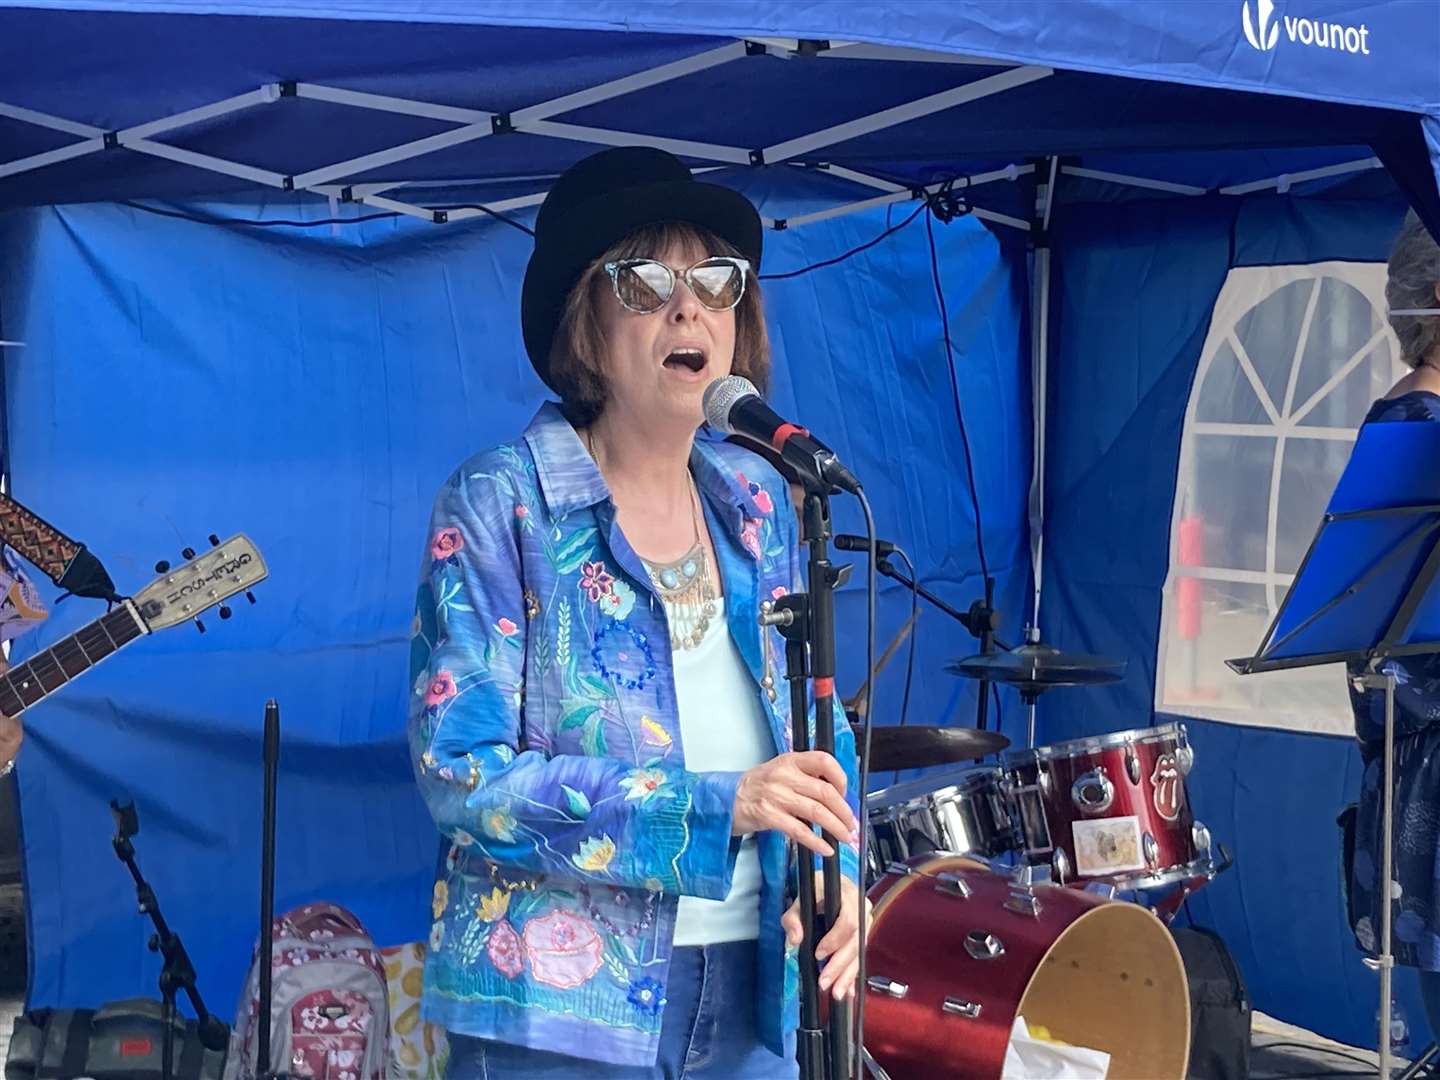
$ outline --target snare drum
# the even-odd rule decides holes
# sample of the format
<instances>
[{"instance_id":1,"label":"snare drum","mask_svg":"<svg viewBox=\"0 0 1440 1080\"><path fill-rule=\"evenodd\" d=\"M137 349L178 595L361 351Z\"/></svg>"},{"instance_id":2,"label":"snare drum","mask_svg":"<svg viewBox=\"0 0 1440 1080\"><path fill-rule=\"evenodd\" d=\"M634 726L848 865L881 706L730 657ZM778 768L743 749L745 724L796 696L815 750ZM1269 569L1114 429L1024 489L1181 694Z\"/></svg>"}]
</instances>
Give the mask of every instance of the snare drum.
<instances>
[{"instance_id":1,"label":"snare drum","mask_svg":"<svg viewBox=\"0 0 1440 1080\"><path fill-rule=\"evenodd\" d=\"M1012 751L1005 756L1008 789L1015 805L1027 857L1049 860L1053 880L1062 883L1092 880L1109 882L1126 889L1151 889L1206 875L1214 864L1209 830L1192 816L1184 782L1194 760L1183 724L1170 724L1069 741L1035 749Z\"/></svg>"},{"instance_id":2,"label":"snare drum","mask_svg":"<svg viewBox=\"0 0 1440 1080\"><path fill-rule=\"evenodd\" d=\"M891 863L933 852L995 856L1016 850L1018 835L1008 798L1004 795L1003 772L999 767L971 767L935 773L877 791L867 795L868 861L874 879Z\"/></svg>"},{"instance_id":3,"label":"snare drum","mask_svg":"<svg viewBox=\"0 0 1440 1080\"><path fill-rule=\"evenodd\" d=\"M1031 1029L1043 1026L1057 1040L1110 1053L1109 1080L1183 1080L1190 1043L1189 997L1184 967L1173 939L1158 919L1141 907L1050 884L1023 886L973 859L938 854L893 867L869 892L874 908L866 952L868 992L864 1027L864 1047L893 1080L992 1079L1000 1076L1015 1016L1020 1015Z\"/></svg>"}]
</instances>

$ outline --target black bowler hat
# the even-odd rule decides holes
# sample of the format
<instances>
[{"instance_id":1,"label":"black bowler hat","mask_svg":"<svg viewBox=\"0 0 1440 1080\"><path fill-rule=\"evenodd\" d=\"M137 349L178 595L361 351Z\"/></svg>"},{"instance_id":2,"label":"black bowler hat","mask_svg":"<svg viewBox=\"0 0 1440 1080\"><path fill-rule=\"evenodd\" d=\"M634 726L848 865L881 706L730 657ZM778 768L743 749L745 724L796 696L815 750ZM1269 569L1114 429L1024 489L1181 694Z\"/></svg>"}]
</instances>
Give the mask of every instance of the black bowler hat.
<instances>
[{"instance_id":1,"label":"black bowler hat","mask_svg":"<svg viewBox=\"0 0 1440 1080\"><path fill-rule=\"evenodd\" d=\"M732 245L758 273L762 250L762 228L757 209L740 193L722 186L698 182L675 156L653 147L622 147L605 150L574 164L558 178L537 213L534 250L525 275L521 305L522 330L528 354L540 378L551 386L549 363L552 342L569 295L590 263L627 235L644 226L678 221L703 228Z\"/></svg>"}]
</instances>

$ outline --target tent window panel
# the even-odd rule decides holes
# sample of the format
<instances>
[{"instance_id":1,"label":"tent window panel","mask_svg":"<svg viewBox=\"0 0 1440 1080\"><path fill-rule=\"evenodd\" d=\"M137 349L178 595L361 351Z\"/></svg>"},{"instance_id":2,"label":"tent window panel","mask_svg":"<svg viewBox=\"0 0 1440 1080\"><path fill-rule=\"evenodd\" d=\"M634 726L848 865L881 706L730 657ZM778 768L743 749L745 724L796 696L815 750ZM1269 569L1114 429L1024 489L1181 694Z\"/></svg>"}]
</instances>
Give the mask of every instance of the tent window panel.
<instances>
[{"instance_id":1,"label":"tent window panel","mask_svg":"<svg viewBox=\"0 0 1440 1080\"><path fill-rule=\"evenodd\" d=\"M1292 575L1298 570L1353 446L1349 441L1292 438L1286 441L1276 514L1278 524L1274 570Z\"/></svg>"},{"instance_id":2,"label":"tent window panel","mask_svg":"<svg viewBox=\"0 0 1440 1080\"><path fill-rule=\"evenodd\" d=\"M1404 373L1385 315L1383 264L1332 263L1231 270L1216 302L1185 420L1172 524L1171 565L1165 591L1155 703L1160 710L1239 723L1339 734L1352 725L1342 675L1334 666L1240 678L1229 671L1224 660L1254 654L1285 595L1353 446L1354 433L1372 402Z\"/></svg>"},{"instance_id":3,"label":"tent window panel","mask_svg":"<svg viewBox=\"0 0 1440 1080\"><path fill-rule=\"evenodd\" d=\"M1222 423L1244 423L1263 424L1268 422L1269 417L1232 347L1227 341L1222 345L1197 393L1196 417L1201 420Z\"/></svg>"},{"instance_id":4,"label":"tent window panel","mask_svg":"<svg viewBox=\"0 0 1440 1080\"><path fill-rule=\"evenodd\" d=\"M1277 443L1276 437L1231 437L1207 434L1195 439L1196 468L1194 485L1189 494L1192 515L1204 523L1204 564L1243 570L1262 571L1267 570L1267 516L1270 483Z\"/></svg>"}]
</instances>

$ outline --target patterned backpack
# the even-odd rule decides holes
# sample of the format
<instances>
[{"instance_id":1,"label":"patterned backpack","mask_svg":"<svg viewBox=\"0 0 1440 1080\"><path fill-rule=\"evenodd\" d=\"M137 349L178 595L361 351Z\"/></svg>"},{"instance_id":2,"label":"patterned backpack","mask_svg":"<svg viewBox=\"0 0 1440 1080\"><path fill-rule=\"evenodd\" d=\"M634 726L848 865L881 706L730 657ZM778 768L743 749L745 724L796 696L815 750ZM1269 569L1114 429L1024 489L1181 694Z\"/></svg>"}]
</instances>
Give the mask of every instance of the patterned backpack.
<instances>
[{"instance_id":1,"label":"patterned backpack","mask_svg":"<svg viewBox=\"0 0 1440 1080\"><path fill-rule=\"evenodd\" d=\"M365 928L351 912L333 903L314 903L297 908L273 920L270 1071L316 1080L383 1080L388 1066L390 1022L384 962ZM224 1080L252 1080L256 1076L259 1034L259 958L257 945L232 1035Z\"/></svg>"}]
</instances>

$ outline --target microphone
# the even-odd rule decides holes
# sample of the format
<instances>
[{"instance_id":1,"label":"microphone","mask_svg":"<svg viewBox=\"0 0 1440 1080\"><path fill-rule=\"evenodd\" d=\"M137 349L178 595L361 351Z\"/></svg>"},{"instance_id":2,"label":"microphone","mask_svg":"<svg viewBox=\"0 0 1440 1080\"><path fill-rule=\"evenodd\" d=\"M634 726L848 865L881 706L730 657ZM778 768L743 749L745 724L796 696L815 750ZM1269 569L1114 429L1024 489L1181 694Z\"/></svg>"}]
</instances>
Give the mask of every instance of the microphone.
<instances>
[{"instance_id":1,"label":"microphone","mask_svg":"<svg viewBox=\"0 0 1440 1080\"><path fill-rule=\"evenodd\" d=\"M839 534L833 537L834 546L839 550L869 552L869 538L851 534ZM892 554L898 549L894 543L885 540L877 539L875 543L876 557L883 559Z\"/></svg>"},{"instance_id":2,"label":"microphone","mask_svg":"<svg viewBox=\"0 0 1440 1080\"><path fill-rule=\"evenodd\" d=\"M711 427L725 434L738 434L774 448L784 460L808 478L817 479L829 487L856 494L861 490L861 483L838 459L834 453L806 430L783 419L766 404L753 384L743 377L732 375L712 382L704 391L703 404L706 421Z\"/></svg>"}]
</instances>

